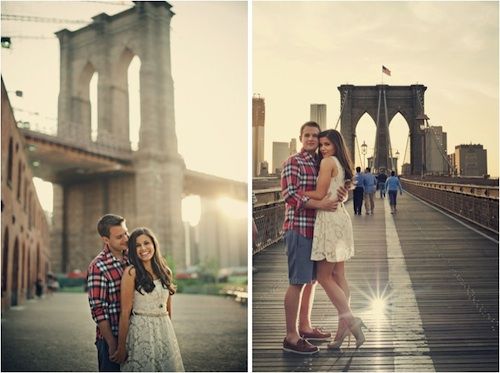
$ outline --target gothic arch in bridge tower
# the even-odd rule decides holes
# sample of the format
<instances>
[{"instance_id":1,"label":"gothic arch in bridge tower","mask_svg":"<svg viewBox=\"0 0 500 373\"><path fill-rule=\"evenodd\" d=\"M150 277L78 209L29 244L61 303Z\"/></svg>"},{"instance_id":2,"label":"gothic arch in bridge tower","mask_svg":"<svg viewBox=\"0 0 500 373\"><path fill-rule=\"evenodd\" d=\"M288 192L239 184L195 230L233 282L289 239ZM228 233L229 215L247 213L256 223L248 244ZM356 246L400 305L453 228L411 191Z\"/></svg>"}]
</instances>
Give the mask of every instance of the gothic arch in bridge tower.
<instances>
[{"instance_id":1,"label":"gothic arch in bridge tower","mask_svg":"<svg viewBox=\"0 0 500 373\"><path fill-rule=\"evenodd\" d=\"M174 118L173 82L171 74L170 47L170 21L174 13L170 10L171 6L165 2L136 2L134 7L113 16L102 13L94 17L91 24L81 29L71 32L65 29L56 33L59 39L61 55L60 62L60 87L58 113L58 136L70 140L78 139L79 145L90 145L90 103L88 86L94 73L98 74L98 126L97 142L101 148L108 147L125 151L130 150L129 134L127 69L134 56L138 56L141 61L140 81L141 89L141 125L140 134L141 142L148 144L148 149L177 156L177 143Z\"/></svg>"},{"instance_id":2,"label":"gothic arch in bridge tower","mask_svg":"<svg viewBox=\"0 0 500 373\"><path fill-rule=\"evenodd\" d=\"M396 114L400 113L408 124L410 140L410 161L412 174L419 174L423 168L422 153L423 130L420 128L423 123L424 105L424 94L427 87L422 85L396 86L383 85L369 86L342 85L338 87L341 97L341 132L351 153L352 160L354 156L356 137L356 127L361 117L366 113L372 118L377 127L376 132L374 160L373 168L377 169L382 168L391 168L391 155L389 131L388 126Z\"/></svg>"},{"instance_id":3,"label":"gothic arch in bridge tower","mask_svg":"<svg viewBox=\"0 0 500 373\"><path fill-rule=\"evenodd\" d=\"M184 161L178 153L174 114L173 81L171 74L170 41L171 5L165 1L151 2L135 1L133 7L112 16L102 13L94 17L91 24L75 31L62 30L56 33L60 43L60 87L58 107L58 137L63 143L100 157L120 162L111 168L88 175L84 181L76 182L86 173L82 163L76 162L74 169L61 176L61 182L55 189L53 240L61 249L59 270L66 271L86 267L95 254L99 243L95 228L96 219L107 213L123 214L131 228L141 225L150 227L156 234L163 248L182 269L184 262L184 238L181 217L181 202L185 169ZM140 109L141 117L138 150L132 151L129 134L129 110L128 69L134 57L140 58ZM97 115L98 121L96 142L91 139L91 114L89 84L94 74L98 74Z\"/></svg>"}]
</instances>

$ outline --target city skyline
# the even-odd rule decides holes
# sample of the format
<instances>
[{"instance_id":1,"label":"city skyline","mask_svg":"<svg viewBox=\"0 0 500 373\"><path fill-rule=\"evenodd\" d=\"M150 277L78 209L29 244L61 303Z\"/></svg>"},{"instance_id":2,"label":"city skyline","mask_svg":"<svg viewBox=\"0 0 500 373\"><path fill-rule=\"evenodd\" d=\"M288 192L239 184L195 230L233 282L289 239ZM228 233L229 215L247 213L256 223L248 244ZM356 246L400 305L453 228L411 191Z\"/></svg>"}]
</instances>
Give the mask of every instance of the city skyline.
<instances>
[{"instance_id":1,"label":"city skyline","mask_svg":"<svg viewBox=\"0 0 500 373\"><path fill-rule=\"evenodd\" d=\"M336 88L342 84L367 85L385 84L399 85L424 84L427 88L425 95L425 110L431 126L441 126L448 135L448 155L459 144L481 143L488 152L488 173L498 178L498 3L428 2L255 2L253 14L253 90L266 100L265 160L271 159L271 145L273 141L288 141L291 137L298 138L300 125L309 119L310 104L319 102L327 104L328 128L335 128L340 114L340 93ZM409 161L408 126L402 116L398 113L389 126L393 152L400 151L399 165ZM375 138L375 122L365 114L357 124L358 147L365 141L368 146L367 158L372 154ZM391 76L382 75L382 64L391 70ZM297 28L297 19L302 20Z\"/></svg>"}]
</instances>

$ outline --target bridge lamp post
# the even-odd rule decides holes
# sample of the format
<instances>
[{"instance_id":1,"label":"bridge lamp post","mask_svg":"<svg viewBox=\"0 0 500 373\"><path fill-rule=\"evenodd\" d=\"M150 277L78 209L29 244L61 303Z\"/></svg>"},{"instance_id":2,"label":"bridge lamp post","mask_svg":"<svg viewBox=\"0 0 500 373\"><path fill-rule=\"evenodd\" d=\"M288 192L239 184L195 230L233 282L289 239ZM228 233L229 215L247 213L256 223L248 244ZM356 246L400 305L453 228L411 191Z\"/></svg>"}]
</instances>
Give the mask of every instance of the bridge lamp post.
<instances>
[{"instance_id":1,"label":"bridge lamp post","mask_svg":"<svg viewBox=\"0 0 500 373\"><path fill-rule=\"evenodd\" d=\"M361 152L363 156L363 169L367 167L365 167L366 162L365 161L365 157L367 153L367 145L363 139L363 144L361 146Z\"/></svg>"},{"instance_id":2,"label":"bridge lamp post","mask_svg":"<svg viewBox=\"0 0 500 373\"><path fill-rule=\"evenodd\" d=\"M426 157L425 134L425 130L427 126L428 128L428 122L429 118L426 114L422 113L415 118L420 121L420 128L422 132L422 160L421 175L422 179L425 174L426 170Z\"/></svg>"},{"instance_id":3,"label":"bridge lamp post","mask_svg":"<svg viewBox=\"0 0 500 373\"><path fill-rule=\"evenodd\" d=\"M400 154L398 150L397 150L395 154L396 162L396 171L395 169L396 174L399 174L398 169L398 161Z\"/></svg>"}]
</instances>

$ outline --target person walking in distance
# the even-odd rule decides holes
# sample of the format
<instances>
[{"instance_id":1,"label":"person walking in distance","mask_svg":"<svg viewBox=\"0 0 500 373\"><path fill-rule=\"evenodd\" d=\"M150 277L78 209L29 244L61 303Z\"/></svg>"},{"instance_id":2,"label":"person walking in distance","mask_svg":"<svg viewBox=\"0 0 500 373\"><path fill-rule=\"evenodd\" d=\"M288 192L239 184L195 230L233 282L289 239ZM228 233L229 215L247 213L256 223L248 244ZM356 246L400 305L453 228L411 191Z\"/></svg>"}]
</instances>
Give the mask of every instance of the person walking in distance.
<instances>
[{"instance_id":1,"label":"person walking in distance","mask_svg":"<svg viewBox=\"0 0 500 373\"><path fill-rule=\"evenodd\" d=\"M391 209L391 214L395 214L397 212L396 205L397 195L398 189L400 193L401 196L402 194L402 189L399 178L396 176L394 171L391 171L391 175L386 181L385 186L389 196L389 201Z\"/></svg>"},{"instance_id":2,"label":"person walking in distance","mask_svg":"<svg viewBox=\"0 0 500 373\"><path fill-rule=\"evenodd\" d=\"M318 136L321 127L314 121L304 123L300 130L301 151L289 157L284 163L281 175L281 183L282 195L285 201L285 218L283 228L285 232L285 243L287 251L289 286L284 297L284 304L286 323L286 335L283 341L283 351L301 354L313 354L319 351L318 347L312 344L306 340L329 340L331 334L311 325L311 313L316 283L315 279L316 273L315 262L311 260L311 251L316 209L335 211L338 205L338 200L345 200L348 191L344 188L339 189L339 196L335 199L331 199L329 194L320 200L314 200L306 196L304 192L314 190L316 186L317 170L316 151L318 147Z\"/></svg>"},{"instance_id":3,"label":"person walking in distance","mask_svg":"<svg viewBox=\"0 0 500 373\"><path fill-rule=\"evenodd\" d=\"M119 324L121 279L124 270L129 264L127 251L128 247L128 232L124 218L118 215L108 214L100 218L97 225L97 229L103 243L103 249L91 262L87 271L87 286L88 296L92 317L96 324L96 343L98 358L98 365L99 371L120 371L120 365L109 359L117 351L117 341Z\"/></svg>"},{"instance_id":4,"label":"person walking in distance","mask_svg":"<svg viewBox=\"0 0 500 373\"><path fill-rule=\"evenodd\" d=\"M382 200L385 196L386 195L385 182L387 180L387 176L384 169L381 169L381 170L377 177L377 187L380 193L380 197Z\"/></svg>"},{"instance_id":5,"label":"person walking in distance","mask_svg":"<svg viewBox=\"0 0 500 373\"><path fill-rule=\"evenodd\" d=\"M361 173L361 169L358 165L358 167L356 167L356 173L354 176L354 183L355 187L353 191L353 198L354 214L357 215L361 215L364 193L363 174Z\"/></svg>"},{"instance_id":6,"label":"person walking in distance","mask_svg":"<svg viewBox=\"0 0 500 373\"><path fill-rule=\"evenodd\" d=\"M376 192L377 181L375 176L371 172L371 168L367 167L363 176L364 194L364 199L366 214L369 215L374 213L374 196Z\"/></svg>"}]
</instances>

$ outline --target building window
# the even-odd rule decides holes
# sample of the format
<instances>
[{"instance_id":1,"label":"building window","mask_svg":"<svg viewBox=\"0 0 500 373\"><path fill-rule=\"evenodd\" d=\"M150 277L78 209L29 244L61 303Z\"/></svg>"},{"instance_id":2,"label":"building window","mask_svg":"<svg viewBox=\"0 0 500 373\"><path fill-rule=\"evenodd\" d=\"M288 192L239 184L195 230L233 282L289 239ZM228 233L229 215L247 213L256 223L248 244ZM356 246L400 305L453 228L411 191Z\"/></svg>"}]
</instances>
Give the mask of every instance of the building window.
<instances>
[{"instance_id":1,"label":"building window","mask_svg":"<svg viewBox=\"0 0 500 373\"><path fill-rule=\"evenodd\" d=\"M17 199L20 203L21 199L22 181L22 164L20 160L18 163L18 176L17 195Z\"/></svg>"},{"instance_id":2,"label":"building window","mask_svg":"<svg viewBox=\"0 0 500 373\"><path fill-rule=\"evenodd\" d=\"M24 186L23 206L25 213L27 210L27 195L28 179L25 179Z\"/></svg>"},{"instance_id":3,"label":"building window","mask_svg":"<svg viewBox=\"0 0 500 373\"><path fill-rule=\"evenodd\" d=\"M5 291L6 291L7 287L8 262L9 242L9 232L7 227L6 226L4 233L3 239L2 254L2 296Z\"/></svg>"},{"instance_id":4,"label":"building window","mask_svg":"<svg viewBox=\"0 0 500 373\"><path fill-rule=\"evenodd\" d=\"M8 158L8 164L7 179L7 183L10 187L12 183L13 165L13 139L11 138L9 139Z\"/></svg>"}]
</instances>

